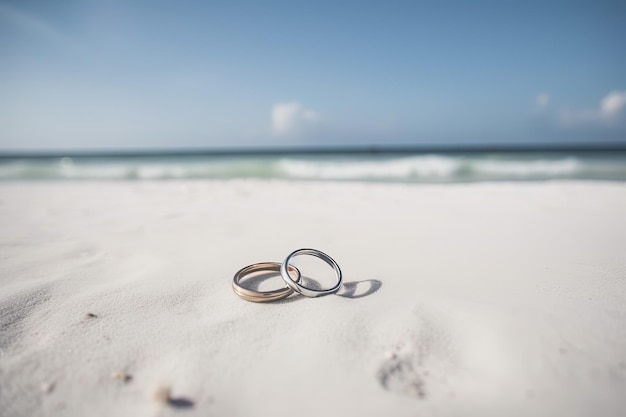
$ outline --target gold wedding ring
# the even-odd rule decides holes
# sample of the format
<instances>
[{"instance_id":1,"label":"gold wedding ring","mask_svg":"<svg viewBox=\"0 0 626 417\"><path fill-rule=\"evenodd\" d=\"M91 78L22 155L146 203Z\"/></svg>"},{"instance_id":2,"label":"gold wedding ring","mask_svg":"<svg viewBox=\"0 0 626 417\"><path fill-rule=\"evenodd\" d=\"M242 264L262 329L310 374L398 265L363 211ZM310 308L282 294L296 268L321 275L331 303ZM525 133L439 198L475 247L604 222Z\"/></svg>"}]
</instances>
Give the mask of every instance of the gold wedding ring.
<instances>
[{"instance_id":1,"label":"gold wedding ring","mask_svg":"<svg viewBox=\"0 0 626 417\"><path fill-rule=\"evenodd\" d=\"M263 262L247 266L239 270L234 276L232 286L233 291L240 297L245 300L253 302L267 302L279 300L287 297L293 293L293 289L288 286L277 290L265 291L258 291L245 288L240 285L241 280L245 277L254 278L260 272L277 272L277 275L280 275L281 269L281 263L273 262ZM289 265L289 275L294 282L299 282L301 278L301 273L296 267Z\"/></svg>"}]
</instances>

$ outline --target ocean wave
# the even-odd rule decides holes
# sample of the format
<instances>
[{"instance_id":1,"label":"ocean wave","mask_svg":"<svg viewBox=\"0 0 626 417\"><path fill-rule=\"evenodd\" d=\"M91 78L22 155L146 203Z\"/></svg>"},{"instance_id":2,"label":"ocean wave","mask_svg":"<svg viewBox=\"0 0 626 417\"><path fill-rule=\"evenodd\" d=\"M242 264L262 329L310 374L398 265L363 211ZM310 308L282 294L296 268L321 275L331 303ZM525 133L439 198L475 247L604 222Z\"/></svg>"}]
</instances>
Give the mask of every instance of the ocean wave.
<instances>
[{"instance_id":1,"label":"ocean wave","mask_svg":"<svg viewBox=\"0 0 626 417\"><path fill-rule=\"evenodd\" d=\"M283 160L279 162L278 167L287 177L305 179L345 180L374 179L400 179L404 180L414 178L450 178L456 174L461 166L460 161L454 158L438 156L424 156L378 161L329 161Z\"/></svg>"},{"instance_id":2,"label":"ocean wave","mask_svg":"<svg viewBox=\"0 0 626 417\"><path fill-rule=\"evenodd\" d=\"M302 180L417 182L457 182L507 180L514 181L553 179L593 179L626 180L626 156L605 158L573 156L549 157L533 155L414 155L393 157L359 156L297 157L246 157L228 158L206 157L189 158L167 157L157 159L143 158L104 158L98 159L76 158L0 160L0 180L161 180L194 179L267 178Z\"/></svg>"},{"instance_id":3,"label":"ocean wave","mask_svg":"<svg viewBox=\"0 0 626 417\"><path fill-rule=\"evenodd\" d=\"M526 177L543 176L555 177L573 175L580 172L584 169L584 165L577 159L571 157L567 159L547 161L548 160L525 161L482 161L474 163L473 170L479 174L510 177L512 176L525 178Z\"/></svg>"}]
</instances>

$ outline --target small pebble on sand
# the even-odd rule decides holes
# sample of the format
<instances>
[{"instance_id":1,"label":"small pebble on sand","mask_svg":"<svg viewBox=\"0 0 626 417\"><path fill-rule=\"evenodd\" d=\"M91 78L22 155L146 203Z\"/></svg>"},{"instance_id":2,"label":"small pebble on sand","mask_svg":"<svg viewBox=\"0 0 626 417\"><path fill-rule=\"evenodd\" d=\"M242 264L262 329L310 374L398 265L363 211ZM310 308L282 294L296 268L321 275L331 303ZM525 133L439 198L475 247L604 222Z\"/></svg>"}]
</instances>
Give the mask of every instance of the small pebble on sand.
<instances>
[{"instance_id":1,"label":"small pebble on sand","mask_svg":"<svg viewBox=\"0 0 626 417\"><path fill-rule=\"evenodd\" d=\"M168 386L159 386L153 393L153 394L152 398L158 403L165 404L169 403L171 396L171 388Z\"/></svg>"},{"instance_id":2,"label":"small pebble on sand","mask_svg":"<svg viewBox=\"0 0 626 417\"><path fill-rule=\"evenodd\" d=\"M40 387L41 392L45 394L47 394L53 391L54 387L54 383L42 383Z\"/></svg>"},{"instance_id":3,"label":"small pebble on sand","mask_svg":"<svg viewBox=\"0 0 626 417\"><path fill-rule=\"evenodd\" d=\"M121 371L116 371L112 373L111 376L112 379L116 379L126 383L131 381L132 377L131 375Z\"/></svg>"},{"instance_id":4,"label":"small pebble on sand","mask_svg":"<svg viewBox=\"0 0 626 417\"><path fill-rule=\"evenodd\" d=\"M87 318L95 318L99 317L95 314L90 312L85 313L85 315Z\"/></svg>"},{"instance_id":5,"label":"small pebble on sand","mask_svg":"<svg viewBox=\"0 0 626 417\"><path fill-rule=\"evenodd\" d=\"M395 352L386 352L385 354L385 358L388 359L396 359L397 355Z\"/></svg>"}]
</instances>

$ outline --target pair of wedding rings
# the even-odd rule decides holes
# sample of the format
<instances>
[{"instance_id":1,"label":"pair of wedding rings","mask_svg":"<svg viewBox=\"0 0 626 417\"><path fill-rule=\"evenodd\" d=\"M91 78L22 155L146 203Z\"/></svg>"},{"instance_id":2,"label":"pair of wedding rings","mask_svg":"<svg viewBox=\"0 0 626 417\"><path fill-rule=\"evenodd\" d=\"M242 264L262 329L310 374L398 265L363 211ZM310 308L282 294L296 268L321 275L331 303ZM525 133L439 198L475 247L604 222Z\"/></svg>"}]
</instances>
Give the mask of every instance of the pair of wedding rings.
<instances>
[{"instance_id":1,"label":"pair of wedding rings","mask_svg":"<svg viewBox=\"0 0 626 417\"><path fill-rule=\"evenodd\" d=\"M336 293L341 288L343 281L341 270L336 262L328 255L318 250L314 249L304 248L295 251L288 255L282 264L275 262L263 262L247 266L241 269L234 275L232 287L234 292L240 297L245 300L255 302L266 302L279 300L287 297L293 293L294 291L304 296L311 297L316 297ZM318 258L324 261L334 269L337 283L331 288L325 289L312 288L307 286L302 282L302 276L300 270L296 267L290 264L293 258L301 255L310 255ZM266 291L258 291L242 287L240 283L244 277L253 275L259 272L279 272L287 287L276 290Z\"/></svg>"}]
</instances>

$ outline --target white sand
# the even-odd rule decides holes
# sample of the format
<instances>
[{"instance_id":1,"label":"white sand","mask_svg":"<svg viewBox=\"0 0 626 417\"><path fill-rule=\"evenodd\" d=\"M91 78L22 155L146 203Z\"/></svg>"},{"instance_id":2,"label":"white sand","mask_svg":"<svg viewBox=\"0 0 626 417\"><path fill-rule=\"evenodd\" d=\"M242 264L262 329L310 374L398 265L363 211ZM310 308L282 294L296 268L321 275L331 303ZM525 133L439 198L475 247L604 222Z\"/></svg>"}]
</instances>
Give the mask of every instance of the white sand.
<instances>
[{"instance_id":1,"label":"white sand","mask_svg":"<svg viewBox=\"0 0 626 417\"><path fill-rule=\"evenodd\" d=\"M418 415L535 416L626 416L626 183L545 183L448 185L444 186L243 181L151 183L0 183L0 416L152 416L156 415L217 416L414 416ZM271 304L252 304L236 297L230 287L234 271L257 261L279 261L298 247L316 247L336 258L345 273L348 293L315 299L297 297Z\"/></svg>"}]
</instances>

